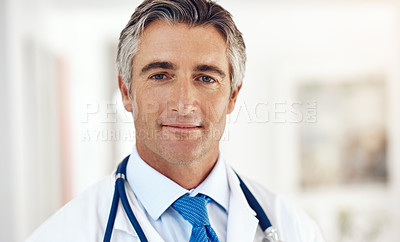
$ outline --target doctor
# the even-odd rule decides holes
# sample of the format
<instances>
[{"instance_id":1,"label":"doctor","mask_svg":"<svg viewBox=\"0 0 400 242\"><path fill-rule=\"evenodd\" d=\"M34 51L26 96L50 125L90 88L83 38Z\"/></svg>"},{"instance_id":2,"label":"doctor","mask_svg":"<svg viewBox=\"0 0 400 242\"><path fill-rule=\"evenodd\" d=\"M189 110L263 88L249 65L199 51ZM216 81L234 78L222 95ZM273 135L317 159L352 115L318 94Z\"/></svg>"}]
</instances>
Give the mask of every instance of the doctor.
<instances>
[{"instance_id":1,"label":"doctor","mask_svg":"<svg viewBox=\"0 0 400 242\"><path fill-rule=\"evenodd\" d=\"M244 40L228 12L216 3L206 0L146 0L136 10L120 36L117 61L119 86L125 109L133 114L136 132L136 143L129 157L125 160L126 172L110 175L67 204L35 231L26 241L48 242L69 241L103 241L109 219L116 178L121 179L127 199L141 230L148 241L227 241L231 242L266 241L254 209L246 198L239 178L224 160L219 148L219 142L224 131L227 115L233 111L238 94L242 86L246 57ZM270 222L277 232L271 241L301 242L323 242L319 229L310 218L261 186L242 179L265 212ZM134 229L124 207L117 202L115 221L111 221L111 241L139 241L140 232Z\"/></svg>"}]
</instances>

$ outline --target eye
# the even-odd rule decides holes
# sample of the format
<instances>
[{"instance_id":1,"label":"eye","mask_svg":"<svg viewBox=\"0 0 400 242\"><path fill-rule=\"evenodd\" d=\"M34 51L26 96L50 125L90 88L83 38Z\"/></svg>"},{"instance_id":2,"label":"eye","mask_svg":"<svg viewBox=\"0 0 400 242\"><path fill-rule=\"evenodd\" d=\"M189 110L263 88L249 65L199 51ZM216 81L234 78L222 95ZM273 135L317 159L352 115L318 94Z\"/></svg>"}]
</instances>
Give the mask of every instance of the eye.
<instances>
[{"instance_id":1,"label":"eye","mask_svg":"<svg viewBox=\"0 0 400 242\"><path fill-rule=\"evenodd\" d=\"M164 74L157 74L150 76L151 79L158 80L162 80L166 78L166 75Z\"/></svg>"},{"instance_id":2,"label":"eye","mask_svg":"<svg viewBox=\"0 0 400 242\"><path fill-rule=\"evenodd\" d=\"M211 77L209 76L202 76L198 79L200 79L200 81L207 83L212 83L216 81Z\"/></svg>"}]
</instances>

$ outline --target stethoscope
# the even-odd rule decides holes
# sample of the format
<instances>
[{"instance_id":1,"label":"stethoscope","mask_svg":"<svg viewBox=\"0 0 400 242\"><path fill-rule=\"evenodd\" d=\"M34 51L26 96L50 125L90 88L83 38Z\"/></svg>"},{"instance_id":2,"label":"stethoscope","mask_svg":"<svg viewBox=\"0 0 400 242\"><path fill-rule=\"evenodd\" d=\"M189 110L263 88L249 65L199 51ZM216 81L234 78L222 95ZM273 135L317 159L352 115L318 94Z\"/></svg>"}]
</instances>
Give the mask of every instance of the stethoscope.
<instances>
[{"instance_id":1,"label":"stethoscope","mask_svg":"<svg viewBox=\"0 0 400 242\"><path fill-rule=\"evenodd\" d=\"M131 208L128 201L125 189L126 171L127 164L129 159L128 155L119 165L117 169L115 179L116 179L115 186L114 194L104 238L103 242L109 242L111 238L113 228L117 212L118 204L120 198L124 209L133 227L141 242L146 242L148 241L144 233ZM247 187L237 173L236 174L240 182L240 186L245 196L247 201L250 206L256 213L256 217L259 221L259 225L264 232L265 238L264 236L263 242L280 242L278 234L276 229L272 225L266 214L254 196Z\"/></svg>"}]
</instances>

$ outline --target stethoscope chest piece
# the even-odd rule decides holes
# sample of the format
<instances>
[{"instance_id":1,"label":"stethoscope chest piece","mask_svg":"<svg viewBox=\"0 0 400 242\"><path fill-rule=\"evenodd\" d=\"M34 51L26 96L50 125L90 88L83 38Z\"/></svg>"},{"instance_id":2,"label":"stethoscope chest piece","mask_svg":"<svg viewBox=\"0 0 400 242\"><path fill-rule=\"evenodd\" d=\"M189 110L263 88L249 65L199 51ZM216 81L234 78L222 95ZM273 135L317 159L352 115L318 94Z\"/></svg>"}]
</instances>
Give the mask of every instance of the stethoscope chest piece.
<instances>
[{"instance_id":1,"label":"stethoscope chest piece","mask_svg":"<svg viewBox=\"0 0 400 242\"><path fill-rule=\"evenodd\" d=\"M267 228L264 233L265 235L263 242L284 242L280 240L279 237L277 229L272 226L271 226Z\"/></svg>"}]
</instances>

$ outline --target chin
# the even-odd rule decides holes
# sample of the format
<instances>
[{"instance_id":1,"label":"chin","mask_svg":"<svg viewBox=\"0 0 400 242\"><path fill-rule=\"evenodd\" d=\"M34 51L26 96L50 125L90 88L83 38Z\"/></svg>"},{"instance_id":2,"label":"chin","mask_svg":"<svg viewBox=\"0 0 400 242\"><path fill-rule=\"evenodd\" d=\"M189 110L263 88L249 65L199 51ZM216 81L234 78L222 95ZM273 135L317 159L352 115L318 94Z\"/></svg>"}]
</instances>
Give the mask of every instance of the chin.
<instances>
[{"instance_id":1,"label":"chin","mask_svg":"<svg viewBox=\"0 0 400 242\"><path fill-rule=\"evenodd\" d=\"M196 144L190 143L192 144L173 144L165 146L165 148L167 148L162 151L162 156L168 161L175 164L188 165L199 160L204 154L205 153L203 150L201 145L199 145L196 141Z\"/></svg>"}]
</instances>

